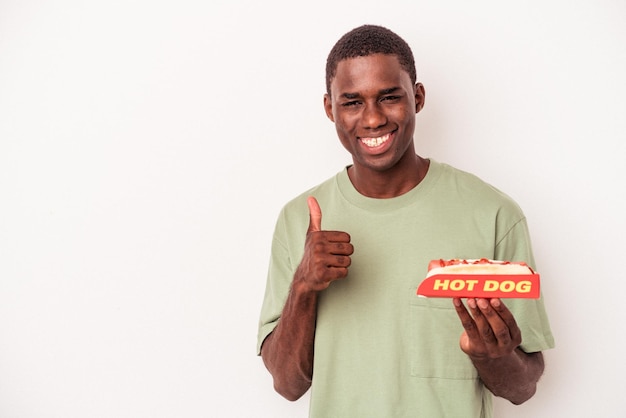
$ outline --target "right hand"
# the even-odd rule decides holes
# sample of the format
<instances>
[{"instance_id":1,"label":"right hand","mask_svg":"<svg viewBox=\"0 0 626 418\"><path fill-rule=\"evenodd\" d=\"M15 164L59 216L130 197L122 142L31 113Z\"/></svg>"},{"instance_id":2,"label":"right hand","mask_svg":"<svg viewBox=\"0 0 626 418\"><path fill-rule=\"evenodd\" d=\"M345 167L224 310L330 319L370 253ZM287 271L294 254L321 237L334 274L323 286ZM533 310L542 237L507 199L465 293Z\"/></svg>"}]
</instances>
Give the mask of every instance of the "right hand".
<instances>
[{"instance_id":1,"label":"right hand","mask_svg":"<svg viewBox=\"0 0 626 418\"><path fill-rule=\"evenodd\" d=\"M350 256L354 250L348 233L340 231L322 231L321 226L322 213L317 200L313 197L309 197L307 201L309 209L310 220L306 237L304 254L295 276L311 291L320 291L326 289L332 281L344 278L347 276L351 260Z\"/></svg>"}]
</instances>

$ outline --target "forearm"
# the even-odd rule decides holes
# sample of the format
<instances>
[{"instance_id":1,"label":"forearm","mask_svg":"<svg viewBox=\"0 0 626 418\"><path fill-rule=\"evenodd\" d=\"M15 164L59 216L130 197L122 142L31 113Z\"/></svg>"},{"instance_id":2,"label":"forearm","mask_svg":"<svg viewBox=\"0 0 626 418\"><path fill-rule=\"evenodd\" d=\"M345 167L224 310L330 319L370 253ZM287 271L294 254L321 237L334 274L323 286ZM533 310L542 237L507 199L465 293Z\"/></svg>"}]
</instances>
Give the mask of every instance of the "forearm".
<instances>
[{"instance_id":1,"label":"forearm","mask_svg":"<svg viewBox=\"0 0 626 418\"><path fill-rule=\"evenodd\" d=\"M537 383L543 372L544 368L544 364L543 357L541 352L533 353L526 353L518 348L508 356L495 359L472 359L475 366L481 379L485 385L494 395L505 398L514 404L520 404L531 398L535 393Z\"/></svg>"},{"instance_id":2,"label":"forearm","mask_svg":"<svg viewBox=\"0 0 626 418\"><path fill-rule=\"evenodd\" d=\"M273 377L275 390L285 398L293 401L298 399L310 388L313 370L314 344L317 309L317 292L302 290L297 280L293 283L280 319L275 329L265 340L260 353L267 368Z\"/></svg>"}]
</instances>

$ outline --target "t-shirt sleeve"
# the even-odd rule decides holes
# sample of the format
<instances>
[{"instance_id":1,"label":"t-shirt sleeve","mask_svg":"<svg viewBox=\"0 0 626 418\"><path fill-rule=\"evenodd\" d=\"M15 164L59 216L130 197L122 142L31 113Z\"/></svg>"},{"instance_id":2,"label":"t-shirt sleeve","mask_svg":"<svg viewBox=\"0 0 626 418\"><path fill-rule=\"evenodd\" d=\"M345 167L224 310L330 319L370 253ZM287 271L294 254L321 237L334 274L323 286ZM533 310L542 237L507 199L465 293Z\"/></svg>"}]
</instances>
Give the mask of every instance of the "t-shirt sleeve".
<instances>
[{"instance_id":1,"label":"t-shirt sleeve","mask_svg":"<svg viewBox=\"0 0 626 418\"><path fill-rule=\"evenodd\" d=\"M260 355L262 345L264 340L275 328L281 315L291 284L293 277L293 270L292 265L287 247L284 241L284 221L282 213L277 223L272 241L270 261L267 276L266 288L261 310L258 327L257 344L257 355Z\"/></svg>"},{"instance_id":2,"label":"t-shirt sleeve","mask_svg":"<svg viewBox=\"0 0 626 418\"><path fill-rule=\"evenodd\" d=\"M505 299L504 302L513 314L522 332L522 340L521 349L527 352L536 352L546 350L554 347L554 340L544 304L543 293L539 299ZM516 261L524 261L540 274L535 265L526 219L522 218L504 231L504 235L496 244L496 258L501 260ZM545 279L540 275L541 280Z\"/></svg>"}]
</instances>

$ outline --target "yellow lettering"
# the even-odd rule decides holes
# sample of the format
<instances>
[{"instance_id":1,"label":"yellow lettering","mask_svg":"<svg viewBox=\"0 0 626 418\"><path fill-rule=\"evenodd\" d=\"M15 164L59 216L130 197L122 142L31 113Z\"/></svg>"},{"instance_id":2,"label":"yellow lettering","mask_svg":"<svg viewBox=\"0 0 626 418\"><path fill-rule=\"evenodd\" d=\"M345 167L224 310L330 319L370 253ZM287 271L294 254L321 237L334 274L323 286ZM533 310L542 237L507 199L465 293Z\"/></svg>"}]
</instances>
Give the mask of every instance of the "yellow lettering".
<instances>
[{"instance_id":1,"label":"yellow lettering","mask_svg":"<svg viewBox=\"0 0 626 418\"><path fill-rule=\"evenodd\" d=\"M468 291L472 291L474 290L474 286L478 283L478 280L466 280L467 285L468 289Z\"/></svg>"},{"instance_id":2,"label":"yellow lettering","mask_svg":"<svg viewBox=\"0 0 626 418\"><path fill-rule=\"evenodd\" d=\"M526 293L530 292L531 288L531 282L529 281L521 281L517 284L516 289L516 291L520 293Z\"/></svg>"},{"instance_id":3,"label":"yellow lettering","mask_svg":"<svg viewBox=\"0 0 626 418\"><path fill-rule=\"evenodd\" d=\"M484 284L484 286L483 290L486 291L494 291L498 290L499 284L497 281L493 280L486 280Z\"/></svg>"},{"instance_id":4,"label":"yellow lettering","mask_svg":"<svg viewBox=\"0 0 626 418\"><path fill-rule=\"evenodd\" d=\"M447 290L449 285L449 281L448 279L444 280L436 279L438 280L435 280L433 287L434 290Z\"/></svg>"},{"instance_id":5,"label":"yellow lettering","mask_svg":"<svg viewBox=\"0 0 626 418\"><path fill-rule=\"evenodd\" d=\"M503 292L510 292L514 290L515 288L515 283L512 281L503 281L500 285L500 290Z\"/></svg>"},{"instance_id":6,"label":"yellow lettering","mask_svg":"<svg viewBox=\"0 0 626 418\"><path fill-rule=\"evenodd\" d=\"M455 280L453 280L450 284L450 288L455 291L457 291L461 290L465 287L465 283L463 280L457 279Z\"/></svg>"}]
</instances>

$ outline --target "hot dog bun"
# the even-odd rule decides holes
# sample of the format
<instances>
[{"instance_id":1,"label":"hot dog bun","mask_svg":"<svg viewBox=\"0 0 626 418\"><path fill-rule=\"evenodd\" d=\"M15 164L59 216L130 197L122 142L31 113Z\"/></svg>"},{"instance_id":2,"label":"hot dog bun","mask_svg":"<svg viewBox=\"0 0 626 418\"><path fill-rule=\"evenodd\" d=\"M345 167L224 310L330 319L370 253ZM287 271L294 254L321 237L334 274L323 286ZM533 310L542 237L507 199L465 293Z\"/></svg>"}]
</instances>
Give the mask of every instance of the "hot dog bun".
<instances>
[{"instance_id":1,"label":"hot dog bun","mask_svg":"<svg viewBox=\"0 0 626 418\"><path fill-rule=\"evenodd\" d=\"M526 263L522 262L499 261L482 258L483 259L465 260L467 259L433 260L429 263L427 277L438 274L460 274L464 275L469 274L496 275L517 275L534 274L534 272Z\"/></svg>"}]
</instances>

